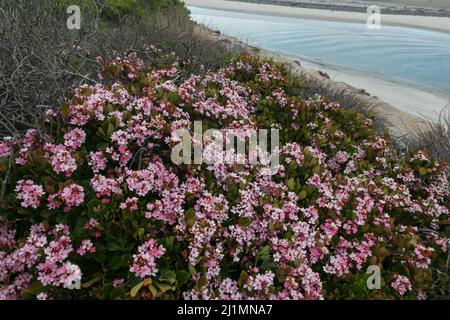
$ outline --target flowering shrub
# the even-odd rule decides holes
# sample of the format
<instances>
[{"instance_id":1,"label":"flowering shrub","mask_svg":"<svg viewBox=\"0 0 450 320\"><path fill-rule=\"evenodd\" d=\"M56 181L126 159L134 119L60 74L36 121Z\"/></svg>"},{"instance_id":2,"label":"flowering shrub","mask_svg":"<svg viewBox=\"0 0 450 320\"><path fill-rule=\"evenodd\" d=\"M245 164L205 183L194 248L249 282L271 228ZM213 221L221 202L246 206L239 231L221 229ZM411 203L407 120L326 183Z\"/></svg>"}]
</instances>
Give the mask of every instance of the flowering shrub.
<instances>
[{"instance_id":1,"label":"flowering shrub","mask_svg":"<svg viewBox=\"0 0 450 320\"><path fill-rule=\"evenodd\" d=\"M246 55L231 62L224 68L201 76L184 74L183 64L144 66L135 55L111 61L101 60L100 81L95 86L83 85L74 91L73 98L56 113L47 113L47 130L31 130L13 140L6 137L0 144L0 169L4 195L0 208L0 299L67 299L71 298L126 299L349 299L353 298L412 299L447 295L449 288L446 264L448 260L450 191L447 165L434 160L423 150L403 155L397 154L386 137L376 135L370 120L319 97L306 99L299 96L299 83L289 78L281 67ZM276 175L261 175L260 163L173 164L170 153L180 138L173 134L179 128L191 129L193 120L202 120L204 128L278 128L280 132L280 163ZM370 275L366 270L372 265L380 267L381 285L380 289L368 289L366 282Z\"/></svg>"}]
</instances>

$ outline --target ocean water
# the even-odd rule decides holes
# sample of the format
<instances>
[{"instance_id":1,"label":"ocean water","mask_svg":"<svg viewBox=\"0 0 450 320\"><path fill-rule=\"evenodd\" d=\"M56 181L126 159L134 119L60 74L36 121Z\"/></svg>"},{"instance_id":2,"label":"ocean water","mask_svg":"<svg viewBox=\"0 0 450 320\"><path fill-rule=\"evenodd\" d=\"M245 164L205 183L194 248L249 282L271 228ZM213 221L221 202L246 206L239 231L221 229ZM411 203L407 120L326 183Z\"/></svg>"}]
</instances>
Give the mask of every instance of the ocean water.
<instances>
[{"instance_id":1,"label":"ocean water","mask_svg":"<svg viewBox=\"0 0 450 320\"><path fill-rule=\"evenodd\" d=\"M308 59L320 63L349 67L361 71L421 86L425 88L441 90L446 93L450 92L450 34L403 27L382 26L381 30L369 30L365 24L313 20L259 15L206 9L195 7L189 7L192 19L208 26L212 29L250 43L258 47Z\"/></svg>"}]
</instances>

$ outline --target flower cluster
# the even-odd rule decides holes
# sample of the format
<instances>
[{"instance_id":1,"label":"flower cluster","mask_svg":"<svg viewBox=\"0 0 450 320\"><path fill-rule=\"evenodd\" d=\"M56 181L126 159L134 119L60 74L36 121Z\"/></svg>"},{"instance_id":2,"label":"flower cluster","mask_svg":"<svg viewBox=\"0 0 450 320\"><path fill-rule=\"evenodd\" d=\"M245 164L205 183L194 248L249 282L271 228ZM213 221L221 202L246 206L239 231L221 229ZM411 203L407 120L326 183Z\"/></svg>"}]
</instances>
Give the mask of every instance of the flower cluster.
<instances>
[{"instance_id":1,"label":"flower cluster","mask_svg":"<svg viewBox=\"0 0 450 320\"><path fill-rule=\"evenodd\" d=\"M80 246L77 250L77 252L80 256L84 256L89 253L95 253L96 251L95 247L91 241L87 239L88 240L83 240Z\"/></svg>"},{"instance_id":2,"label":"flower cluster","mask_svg":"<svg viewBox=\"0 0 450 320\"><path fill-rule=\"evenodd\" d=\"M4 157L8 157L10 154L10 148L11 143L8 140L10 139L5 138L4 137L0 143L0 158Z\"/></svg>"},{"instance_id":3,"label":"flower cluster","mask_svg":"<svg viewBox=\"0 0 450 320\"><path fill-rule=\"evenodd\" d=\"M86 139L86 134L83 129L77 128L76 128L67 132L64 136L64 145L69 148L69 149L74 151L81 147L85 141Z\"/></svg>"},{"instance_id":4,"label":"flower cluster","mask_svg":"<svg viewBox=\"0 0 450 320\"><path fill-rule=\"evenodd\" d=\"M133 263L130 269L130 272L133 272L137 277L144 278L148 276L154 276L158 270L156 267L156 260L162 257L165 252L165 248L161 245L158 246L157 242L153 239L150 239L140 246L138 248L138 254L133 255Z\"/></svg>"},{"instance_id":5,"label":"flower cluster","mask_svg":"<svg viewBox=\"0 0 450 320\"><path fill-rule=\"evenodd\" d=\"M107 159L104 154L100 151L95 151L97 152L90 152L90 158L88 162L88 163L91 167L94 173L98 173L105 169L107 166Z\"/></svg>"},{"instance_id":6,"label":"flower cluster","mask_svg":"<svg viewBox=\"0 0 450 320\"><path fill-rule=\"evenodd\" d=\"M391 287L398 292L398 294L402 295L402 296L408 291L412 290L412 287L410 281L407 277L399 275L397 275L396 277L395 275L395 280L391 282Z\"/></svg>"},{"instance_id":7,"label":"flower cluster","mask_svg":"<svg viewBox=\"0 0 450 320\"><path fill-rule=\"evenodd\" d=\"M63 205L64 205L64 212L69 212L73 207L77 207L83 204L85 195L84 194L84 189L82 186L75 184L71 184L66 186L60 191L58 193L49 195L48 200L48 209L56 209Z\"/></svg>"},{"instance_id":8,"label":"flower cluster","mask_svg":"<svg viewBox=\"0 0 450 320\"><path fill-rule=\"evenodd\" d=\"M57 145L48 144L45 145L46 157L50 162L53 169L55 173L60 174L62 173L66 175L66 177L70 177L77 168L77 164L70 151L66 146L61 144Z\"/></svg>"},{"instance_id":9,"label":"flower cluster","mask_svg":"<svg viewBox=\"0 0 450 320\"><path fill-rule=\"evenodd\" d=\"M35 224L30 227L29 235L23 243L11 245L6 247L6 251L2 251L0 255L0 281L5 281L9 284L3 285L0 289L0 299L17 299L22 297L26 288L31 284L35 274L37 279L45 286L48 285L59 287L69 288L81 280L82 274L80 268L76 265L67 260L73 250L68 226L64 225L57 225L53 228L49 228L42 224Z\"/></svg>"},{"instance_id":10,"label":"flower cluster","mask_svg":"<svg viewBox=\"0 0 450 320\"><path fill-rule=\"evenodd\" d=\"M17 193L17 197L21 202L22 207L26 208L31 207L36 209L40 204L40 199L45 193L41 185L35 185L32 180L18 180L15 190Z\"/></svg>"},{"instance_id":11,"label":"flower cluster","mask_svg":"<svg viewBox=\"0 0 450 320\"><path fill-rule=\"evenodd\" d=\"M0 204L0 299L29 298L45 299L74 298L126 299L130 298L191 299L335 299L356 298L405 299L433 297L449 289L444 277L450 243L449 228L450 190L447 164L434 160L423 149L402 154L394 149L388 137L378 135L367 118L319 96L306 99L300 96L301 84L289 80L281 66L254 57L244 56L218 70L199 75L186 76L184 61L146 66L134 54L126 57L99 60L103 68L99 84L76 87L72 100L62 107L59 114L48 117L42 130L31 130L13 140L5 139L0 142L0 160L13 162L9 174L0 165L0 179L5 182L5 198ZM203 129L218 128L235 132L238 140L245 143L248 129L279 129L280 139L278 171L272 175L262 174L266 164L248 161L230 150L219 152L226 161L211 161L218 155L211 150L211 141L201 141L190 121L202 121ZM177 129L187 129L196 144L204 148L205 163L175 164L170 156L180 139ZM369 290L365 287L368 266L378 266L382 271L381 289ZM74 290L82 277L84 290Z\"/></svg>"}]
</instances>

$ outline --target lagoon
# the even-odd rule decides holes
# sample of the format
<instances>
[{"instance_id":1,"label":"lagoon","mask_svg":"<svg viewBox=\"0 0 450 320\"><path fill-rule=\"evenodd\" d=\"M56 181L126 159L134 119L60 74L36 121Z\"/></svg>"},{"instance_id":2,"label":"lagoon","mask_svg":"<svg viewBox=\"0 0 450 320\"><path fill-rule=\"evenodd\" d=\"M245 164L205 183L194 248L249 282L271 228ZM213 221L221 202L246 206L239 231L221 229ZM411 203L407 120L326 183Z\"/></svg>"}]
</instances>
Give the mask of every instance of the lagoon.
<instances>
[{"instance_id":1,"label":"lagoon","mask_svg":"<svg viewBox=\"0 0 450 320\"><path fill-rule=\"evenodd\" d=\"M357 23L315 20L261 15L208 9L196 7L189 7L193 19L225 34L232 36L261 48L279 52L291 56L301 57L319 64L327 64L353 68L358 71L369 73L374 76L383 76L388 78L442 91L447 95L450 91L450 34L412 28L391 26L384 26L379 30L369 30L365 24Z\"/></svg>"}]
</instances>

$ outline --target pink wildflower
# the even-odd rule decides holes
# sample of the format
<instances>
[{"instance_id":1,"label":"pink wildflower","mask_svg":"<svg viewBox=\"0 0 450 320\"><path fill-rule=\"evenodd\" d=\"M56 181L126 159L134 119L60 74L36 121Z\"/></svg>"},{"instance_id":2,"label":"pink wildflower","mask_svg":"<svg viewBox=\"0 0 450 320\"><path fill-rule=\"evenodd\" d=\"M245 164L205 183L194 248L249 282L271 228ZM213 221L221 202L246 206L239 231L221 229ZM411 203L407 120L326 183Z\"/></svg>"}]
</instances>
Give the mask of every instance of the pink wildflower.
<instances>
[{"instance_id":1,"label":"pink wildflower","mask_svg":"<svg viewBox=\"0 0 450 320\"><path fill-rule=\"evenodd\" d=\"M96 249L92 242L90 240L84 239L86 240L82 240L80 247L77 249L77 253L81 256L84 256L89 253L95 253L96 251Z\"/></svg>"},{"instance_id":2,"label":"pink wildflower","mask_svg":"<svg viewBox=\"0 0 450 320\"><path fill-rule=\"evenodd\" d=\"M84 130L79 128L75 128L67 132L64 136L64 145L68 147L70 150L74 151L76 150L83 145L86 139L86 134Z\"/></svg>"},{"instance_id":3,"label":"pink wildflower","mask_svg":"<svg viewBox=\"0 0 450 320\"><path fill-rule=\"evenodd\" d=\"M107 160L105 156L102 151L97 151L95 152L90 152L89 156L90 156L88 163L91 167L94 173L98 173L106 168L107 164Z\"/></svg>"},{"instance_id":4,"label":"pink wildflower","mask_svg":"<svg viewBox=\"0 0 450 320\"><path fill-rule=\"evenodd\" d=\"M155 276L158 270L156 267L156 260L162 257L166 250L162 245L158 246L155 240L151 239L146 242L142 245L138 247L138 254L133 255L133 263L130 269L130 272L133 272L137 277L144 278L148 276Z\"/></svg>"},{"instance_id":5,"label":"pink wildflower","mask_svg":"<svg viewBox=\"0 0 450 320\"><path fill-rule=\"evenodd\" d=\"M409 279L405 276L400 275L396 275L391 283L391 287L401 295L403 296L407 291L411 291L412 289L412 287Z\"/></svg>"},{"instance_id":6,"label":"pink wildflower","mask_svg":"<svg viewBox=\"0 0 450 320\"><path fill-rule=\"evenodd\" d=\"M18 191L17 198L22 201L21 204L23 208L31 207L36 209L40 204L40 198L45 194L42 185L35 185L32 180L18 180L15 190L17 193Z\"/></svg>"}]
</instances>

